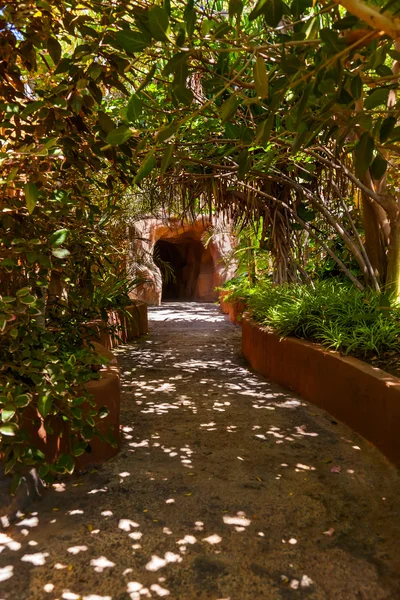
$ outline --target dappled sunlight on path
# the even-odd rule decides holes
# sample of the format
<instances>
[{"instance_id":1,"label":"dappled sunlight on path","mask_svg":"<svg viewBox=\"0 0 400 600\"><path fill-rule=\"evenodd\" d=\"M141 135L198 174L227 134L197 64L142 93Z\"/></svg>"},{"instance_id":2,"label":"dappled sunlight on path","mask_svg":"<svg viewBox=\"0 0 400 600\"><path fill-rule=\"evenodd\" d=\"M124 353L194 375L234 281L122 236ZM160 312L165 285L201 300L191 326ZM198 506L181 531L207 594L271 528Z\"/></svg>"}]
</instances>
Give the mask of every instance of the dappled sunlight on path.
<instances>
[{"instance_id":1,"label":"dappled sunlight on path","mask_svg":"<svg viewBox=\"0 0 400 600\"><path fill-rule=\"evenodd\" d=\"M116 353L121 366L123 396L122 415L124 444L119 456L88 474L61 481L15 525L0 534L0 599L135 600L164 597L173 600L283 600L287 598L392 600L400 597L400 567L399 538L400 488L398 474L374 448L324 412L248 370L240 355L240 329L231 324L212 304L170 303L150 310L151 334L134 344L120 347Z\"/></svg>"}]
</instances>

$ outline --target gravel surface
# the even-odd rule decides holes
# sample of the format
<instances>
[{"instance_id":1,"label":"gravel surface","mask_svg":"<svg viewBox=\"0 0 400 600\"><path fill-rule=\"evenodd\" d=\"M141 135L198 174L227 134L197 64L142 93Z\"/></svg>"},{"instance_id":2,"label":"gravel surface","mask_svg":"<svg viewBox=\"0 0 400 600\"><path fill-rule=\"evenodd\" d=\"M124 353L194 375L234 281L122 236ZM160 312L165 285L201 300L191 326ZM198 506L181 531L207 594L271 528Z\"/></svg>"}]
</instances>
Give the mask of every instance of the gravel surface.
<instances>
[{"instance_id":1,"label":"gravel surface","mask_svg":"<svg viewBox=\"0 0 400 600\"><path fill-rule=\"evenodd\" d=\"M168 303L150 310L150 335L133 344L119 347L116 352L121 367L123 396L122 415L124 442L119 456L98 468L56 484L18 523L0 534L0 600L133 600L165 598L173 600L277 600L306 598L312 600L400 600L400 481L398 473L374 447L326 413L249 370L240 355L240 328L233 325L212 304Z\"/></svg>"}]
</instances>

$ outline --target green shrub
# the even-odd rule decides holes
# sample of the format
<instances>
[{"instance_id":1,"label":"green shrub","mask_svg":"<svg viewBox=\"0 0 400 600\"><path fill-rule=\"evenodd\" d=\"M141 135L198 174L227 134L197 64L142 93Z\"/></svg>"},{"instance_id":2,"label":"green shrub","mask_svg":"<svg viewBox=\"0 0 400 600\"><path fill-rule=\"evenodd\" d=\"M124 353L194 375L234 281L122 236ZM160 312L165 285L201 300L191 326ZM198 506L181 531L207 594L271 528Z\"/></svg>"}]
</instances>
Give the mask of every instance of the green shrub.
<instances>
[{"instance_id":1,"label":"green shrub","mask_svg":"<svg viewBox=\"0 0 400 600\"><path fill-rule=\"evenodd\" d=\"M387 298L372 290L361 291L343 282L336 280L319 281L315 286L300 284L273 285L270 281L263 280L251 289L242 282L235 285L230 295L231 299L240 297L245 298L253 317L262 324L273 328L282 336L293 336L321 343L328 348L364 357L373 354L400 350L400 309L398 305L390 306Z\"/></svg>"}]
</instances>

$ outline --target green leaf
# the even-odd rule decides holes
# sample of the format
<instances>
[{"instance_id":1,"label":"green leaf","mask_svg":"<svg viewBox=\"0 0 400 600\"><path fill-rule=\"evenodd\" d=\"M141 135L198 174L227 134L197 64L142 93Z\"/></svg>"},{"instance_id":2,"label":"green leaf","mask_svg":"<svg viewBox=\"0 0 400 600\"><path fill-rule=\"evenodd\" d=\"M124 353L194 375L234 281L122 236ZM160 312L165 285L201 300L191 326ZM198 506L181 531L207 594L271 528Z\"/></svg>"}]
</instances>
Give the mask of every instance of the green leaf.
<instances>
[{"instance_id":1,"label":"green leaf","mask_svg":"<svg viewBox=\"0 0 400 600\"><path fill-rule=\"evenodd\" d=\"M255 141L255 145L260 145L265 147L267 144L270 136L274 121L275 117L275 113L271 112L266 120L262 122L262 123L257 130Z\"/></svg>"},{"instance_id":2,"label":"green leaf","mask_svg":"<svg viewBox=\"0 0 400 600\"><path fill-rule=\"evenodd\" d=\"M186 105L190 105L193 101L194 97L193 92L183 84L178 84L180 85L175 85L173 88L175 94L179 101Z\"/></svg>"},{"instance_id":3,"label":"green leaf","mask_svg":"<svg viewBox=\"0 0 400 600\"><path fill-rule=\"evenodd\" d=\"M243 4L242 0L229 0L229 7L228 9L229 13L229 17L232 18L235 16L240 17L243 11Z\"/></svg>"},{"instance_id":4,"label":"green leaf","mask_svg":"<svg viewBox=\"0 0 400 600\"><path fill-rule=\"evenodd\" d=\"M378 106L384 104L386 107L387 103L389 94L389 88L378 88L373 91L364 101L364 107L367 109L372 109Z\"/></svg>"},{"instance_id":5,"label":"green leaf","mask_svg":"<svg viewBox=\"0 0 400 600\"><path fill-rule=\"evenodd\" d=\"M55 71L54 70L54 75L56 75L68 72L71 68L73 64L72 60L69 58L62 58L59 63Z\"/></svg>"},{"instance_id":6,"label":"green leaf","mask_svg":"<svg viewBox=\"0 0 400 600\"><path fill-rule=\"evenodd\" d=\"M315 217L315 213L313 210L309 210L303 203L300 203L297 207L297 213L300 218L304 221L307 222L312 221Z\"/></svg>"},{"instance_id":7,"label":"green leaf","mask_svg":"<svg viewBox=\"0 0 400 600\"><path fill-rule=\"evenodd\" d=\"M77 443L73 445L72 452L75 457L79 456L85 453L86 450L88 446L88 443L86 442L77 442Z\"/></svg>"},{"instance_id":8,"label":"green leaf","mask_svg":"<svg viewBox=\"0 0 400 600\"><path fill-rule=\"evenodd\" d=\"M62 244L66 241L67 238L69 233L68 229L61 229L52 233L49 239L49 244L52 246L58 246Z\"/></svg>"},{"instance_id":9,"label":"green leaf","mask_svg":"<svg viewBox=\"0 0 400 600\"><path fill-rule=\"evenodd\" d=\"M268 87L269 89L268 80L268 74L265 63L264 59L260 56L258 56L254 65L253 73L256 91L258 96L265 99L268 95Z\"/></svg>"},{"instance_id":10,"label":"green leaf","mask_svg":"<svg viewBox=\"0 0 400 600\"><path fill-rule=\"evenodd\" d=\"M5 474L6 474L10 473L16 464L17 462L17 460L15 456L13 456L6 464L4 468L4 470Z\"/></svg>"},{"instance_id":11,"label":"green leaf","mask_svg":"<svg viewBox=\"0 0 400 600\"><path fill-rule=\"evenodd\" d=\"M308 136L309 131L308 128L307 124L304 122L300 122L300 123L297 129L297 134L292 144L291 150L293 154L295 154L305 142Z\"/></svg>"},{"instance_id":12,"label":"green leaf","mask_svg":"<svg viewBox=\"0 0 400 600\"><path fill-rule=\"evenodd\" d=\"M293 0L293 1L290 8L291 12L294 16L298 17L303 14L306 10L307 8L311 8L313 5L313 0Z\"/></svg>"},{"instance_id":13,"label":"green leaf","mask_svg":"<svg viewBox=\"0 0 400 600\"><path fill-rule=\"evenodd\" d=\"M50 37L47 42L47 48L50 55L52 59L54 64L56 65L59 63L61 56L62 49L60 43L54 38Z\"/></svg>"},{"instance_id":14,"label":"green leaf","mask_svg":"<svg viewBox=\"0 0 400 600\"><path fill-rule=\"evenodd\" d=\"M30 182L25 185L24 189L26 204L29 214L32 214L33 210L34 210L37 203L39 194L38 190L36 186L33 182Z\"/></svg>"},{"instance_id":15,"label":"green leaf","mask_svg":"<svg viewBox=\"0 0 400 600\"><path fill-rule=\"evenodd\" d=\"M16 423L8 423L4 425L0 425L0 434L7 436L15 436L16 430L17 432L18 427Z\"/></svg>"},{"instance_id":16,"label":"green leaf","mask_svg":"<svg viewBox=\"0 0 400 600\"><path fill-rule=\"evenodd\" d=\"M120 145L126 142L132 135L130 128L124 125L121 125L109 133L106 138L106 142L111 145Z\"/></svg>"},{"instance_id":17,"label":"green leaf","mask_svg":"<svg viewBox=\"0 0 400 600\"><path fill-rule=\"evenodd\" d=\"M251 21L253 20L262 14L265 6L268 2L268 0L259 0L256 5L252 10L249 15L249 20Z\"/></svg>"},{"instance_id":18,"label":"green leaf","mask_svg":"<svg viewBox=\"0 0 400 600\"><path fill-rule=\"evenodd\" d=\"M248 159L248 150L249 149L245 148L240 153L237 160L238 164L238 178L242 181L245 175L248 171L251 165L251 160Z\"/></svg>"},{"instance_id":19,"label":"green leaf","mask_svg":"<svg viewBox=\"0 0 400 600\"><path fill-rule=\"evenodd\" d=\"M38 411L43 418L44 418L50 413L52 405L52 399L50 394L41 394L39 395L38 404Z\"/></svg>"},{"instance_id":20,"label":"green leaf","mask_svg":"<svg viewBox=\"0 0 400 600\"><path fill-rule=\"evenodd\" d=\"M236 111L238 107L241 102L240 98L233 93L220 107L220 115L223 122L227 121Z\"/></svg>"},{"instance_id":21,"label":"green leaf","mask_svg":"<svg viewBox=\"0 0 400 600\"><path fill-rule=\"evenodd\" d=\"M154 151L150 151L146 156L139 170L134 179L134 184L139 184L144 178L148 176L153 169L155 167L156 163L154 155Z\"/></svg>"},{"instance_id":22,"label":"green leaf","mask_svg":"<svg viewBox=\"0 0 400 600\"><path fill-rule=\"evenodd\" d=\"M191 37L193 34L196 21L196 12L194 8L194 0L188 0L184 12L184 19L186 26L186 30L189 37Z\"/></svg>"},{"instance_id":23,"label":"green leaf","mask_svg":"<svg viewBox=\"0 0 400 600\"><path fill-rule=\"evenodd\" d=\"M157 66L158 65L154 64L146 76L144 80L141 84L137 90L137 93L146 88L147 86L152 80L157 68Z\"/></svg>"},{"instance_id":24,"label":"green leaf","mask_svg":"<svg viewBox=\"0 0 400 600\"><path fill-rule=\"evenodd\" d=\"M32 398L30 395L24 394L22 395L20 395L15 398L14 398L13 402L18 408L22 408L26 406L30 403Z\"/></svg>"},{"instance_id":25,"label":"green leaf","mask_svg":"<svg viewBox=\"0 0 400 600\"><path fill-rule=\"evenodd\" d=\"M381 125L380 130L379 139L380 137L380 142L383 143L387 141L396 125L397 121L396 117L390 116L386 118L385 118Z\"/></svg>"},{"instance_id":26,"label":"green leaf","mask_svg":"<svg viewBox=\"0 0 400 600\"><path fill-rule=\"evenodd\" d=\"M157 143L161 143L165 141L168 141L176 132L178 128L177 124L173 123L172 123L158 131L156 138Z\"/></svg>"},{"instance_id":27,"label":"green leaf","mask_svg":"<svg viewBox=\"0 0 400 600\"><path fill-rule=\"evenodd\" d=\"M339 38L339 33L329 28L324 28L320 30L320 37L324 44L327 50L331 53L336 53L341 51L346 44L345 40Z\"/></svg>"},{"instance_id":28,"label":"green leaf","mask_svg":"<svg viewBox=\"0 0 400 600\"><path fill-rule=\"evenodd\" d=\"M49 467L46 465L41 465L38 470L38 474L40 478L41 478L45 477L48 473L49 471Z\"/></svg>"},{"instance_id":29,"label":"green leaf","mask_svg":"<svg viewBox=\"0 0 400 600\"><path fill-rule=\"evenodd\" d=\"M308 102L312 89L313 85L311 83L305 87L300 99L296 105L295 109L296 115L296 124L295 122L296 130L299 126L299 125L303 118L304 113L307 107Z\"/></svg>"},{"instance_id":30,"label":"green leaf","mask_svg":"<svg viewBox=\"0 0 400 600\"><path fill-rule=\"evenodd\" d=\"M373 157L374 145L374 141L368 132L364 132L361 137L354 150L354 157L356 176L361 179L365 174L369 167L372 161Z\"/></svg>"},{"instance_id":31,"label":"green leaf","mask_svg":"<svg viewBox=\"0 0 400 600\"><path fill-rule=\"evenodd\" d=\"M73 473L75 466L75 462L73 456L65 454L62 454L58 459L56 465L57 463L57 466L71 474Z\"/></svg>"},{"instance_id":32,"label":"green leaf","mask_svg":"<svg viewBox=\"0 0 400 600\"><path fill-rule=\"evenodd\" d=\"M174 72L178 66L187 62L189 56L188 52L180 52L176 54L168 61L162 72L163 75L167 76Z\"/></svg>"},{"instance_id":33,"label":"green leaf","mask_svg":"<svg viewBox=\"0 0 400 600\"><path fill-rule=\"evenodd\" d=\"M7 177L7 179L6 181L8 184L12 182L15 178L18 172L19 168L19 166L14 166L16 167L11 168Z\"/></svg>"},{"instance_id":34,"label":"green leaf","mask_svg":"<svg viewBox=\"0 0 400 600\"><path fill-rule=\"evenodd\" d=\"M343 30L351 28L358 23L359 23L359 21L357 17L353 15L348 15L333 23L334 28L339 30Z\"/></svg>"},{"instance_id":35,"label":"green leaf","mask_svg":"<svg viewBox=\"0 0 400 600\"><path fill-rule=\"evenodd\" d=\"M106 406L102 406L99 410L98 412L98 416L101 420L102 419L108 416L109 412L109 410Z\"/></svg>"},{"instance_id":36,"label":"green leaf","mask_svg":"<svg viewBox=\"0 0 400 600\"><path fill-rule=\"evenodd\" d=\"M159 6L153 6L148 12L149 23L149 27L152 35L155 40L160 41L168 41L167 33L169 29L169 17L167 11L163 8Z\"/></svg>"},{"instance_id":37,"label":"green leaf","mask_svg":"<svg viewBox=\"0 0 400 600\"><path fill-rule=\"evenodd\" d=\"M350 87L351 93L353 97L354 100L358 100L361 96L363 87L362 80L359 74L358 74L351 80Z\"/></svg>"},{"instance_id":38,"label":"green leaf","mask_svg":"<svg viewBox=\"0 0 400 600\"><path fill-rule=\"evenodd\" d=\"M182 47L183 46L185 41L186 33L185 29L182 27L181 26L178 30L175 42L178 47Z\"/></svg>"},{"instance_id":39,"label":"green leaf","mask_svg":"<svg viewBox=\"0 0 400 600\"><path fill-rule=\"evenodd\" d=\"M52 255L56 257L57 258L63 259L70 255L71 254L70 251L64 248L54 248L52 251Z\"/></svg>"},{"instance_id":40,"label":"green leaf","mask_svg":"<svg viewBox=\"0 0 400 600\"><path fill-rule=\"evenodd\" d=\"M288 8L282 0L260 0L255 7L251 12L249 16L249 21L253 20L259 16L263 15L268 25L272 27L276 27L282 19L284 12L289 12Z\"/></svg>"},{"instance_id":41,"label":"green leaf","mask_svg":"<svg viewBox=\"0 0 400 600\"><path fill-rule=\"evenodd\" d=\"M173 144L168 144L164 152L161 163L160 172L160 176L162 177L165 173L171 162L173 154L174 148Z\"/></svg>"},{"instance_id":42,"label":"green leaf","mask_svg":"<svg viewBox=\"0 0 400 600\"><path fill-rule=\"evenodd\" d=\"M109 133L114 130L116 129L114 122L109 115L99 110L98 115L98 122L101 128L102 128L104 132Z\"/></svg>"},{"instance_id":43,"label":"green leaf","mask_svg":"<svg viewBox=\"0 0 400 600\"><path fill-rule=\"evenodd\" d=\"M10 491L11 495L15 495L16 492L22 480L22 475L19 473L15 473L12 478L10 486Z\"/></svg>"},{"instance_id":44,"label":"green leaf","mask_svg":"<svg viewBox=\"0 0 400 600\"><path fill-rule=\"evenodd\" d=\"M377 154L370 167L370 172L373 178L374 179L378 181L383 177L386 172L388 163L387 162L381 155Z\"/></svg>"},{"instance_id":45,"label":"green leaf","mask_svg":"<svg viewBox=\"0 0 400 600\"><path fill-rule=\"evenodd\" d=\"M267 0L269 1L265 4L263 12L265 20L270 27L276 27L280 22L282 18L285 11L286 6L282 0Z\"/></svg>"},{"instance_id":46,"label":"green leaf","mask_svg":"<svg viewBox=\"0 0 400 600\"><path fill-rule=\"evenodd\" d=\"M129 122L133 122L138 120L142 113L142 103L140 99L136 94L132 94L127 106L126 115Z\"/></svg>"},{"instance_id":47,"label":"green leaf","mask_svg":"<svg viewBox=\"0 0 400 600\"><path fill-rule=\"evenodd\" d=\"M124 29L115 33L115 39L118 46L127 52L130 53L142 52L149 44L150 42L147 36L145 36L142 32L136 31L132 31L128 29Z\"/></svg>"},{"instance_id":48,"label":"green leaf","mask_svg":"<svg viewBox=\"0 0 400 600\"><path fill-rule=\"evenodd\" d=\"M44 101L40 100L41 101L35 101L29 102L25 108L21 113L20 115L22 119L24 119L38 110L44 105Z\"/></svg>"},{"instance_id":49,"label":"green leaf","mask_svg":"<svg viewBox=\"0 0 400 600\"><path fill-rule=\"evenodd\" d=\"M32 295L25 295L20 298L20 302L24 304L29 305L34 304L36 301L36 297Z\"/></svg>"},{"instance_id":50,"label":"green leaf","mask_svg":"<svg viewBox=\"0 0 400 600\"><path fill-rule=\"evenodd\" d=\"M2 422L6 422L10 421L15 414L15 410L11 409L3 409L1 412L1 418Z\"/></svg>"}]
</instances>

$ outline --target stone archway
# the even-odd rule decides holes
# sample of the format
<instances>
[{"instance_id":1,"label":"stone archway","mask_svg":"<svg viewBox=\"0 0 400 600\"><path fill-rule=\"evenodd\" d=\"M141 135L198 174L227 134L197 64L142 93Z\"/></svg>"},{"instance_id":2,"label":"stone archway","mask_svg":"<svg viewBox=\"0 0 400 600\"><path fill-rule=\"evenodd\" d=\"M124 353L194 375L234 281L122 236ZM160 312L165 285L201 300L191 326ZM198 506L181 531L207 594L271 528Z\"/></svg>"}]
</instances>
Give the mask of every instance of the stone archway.
<instances>
[{"instance_id":1,"label":"stone archway","mask_svg":"<svg viewBox=\"0 0 400 600\"><path fill-rule=\"evenodd\" d=\"M130 233L131 237L131 250L127 268L131 275L144 277L148 281L137 289L135 296L149 304L158 305L164 300L176 300L212 302L217 299L215 288L234 276L237 266L231 255L235 244L230 224L216 218L211 219L201 216L192 222L183 222L177 219L163 219L149 218L141 220ZM168 272L163 271L163 263L168 262L173 273L173 277L168 277ZM208 243L203 242L207 232Z\"/></svg>"}]
</instances>

